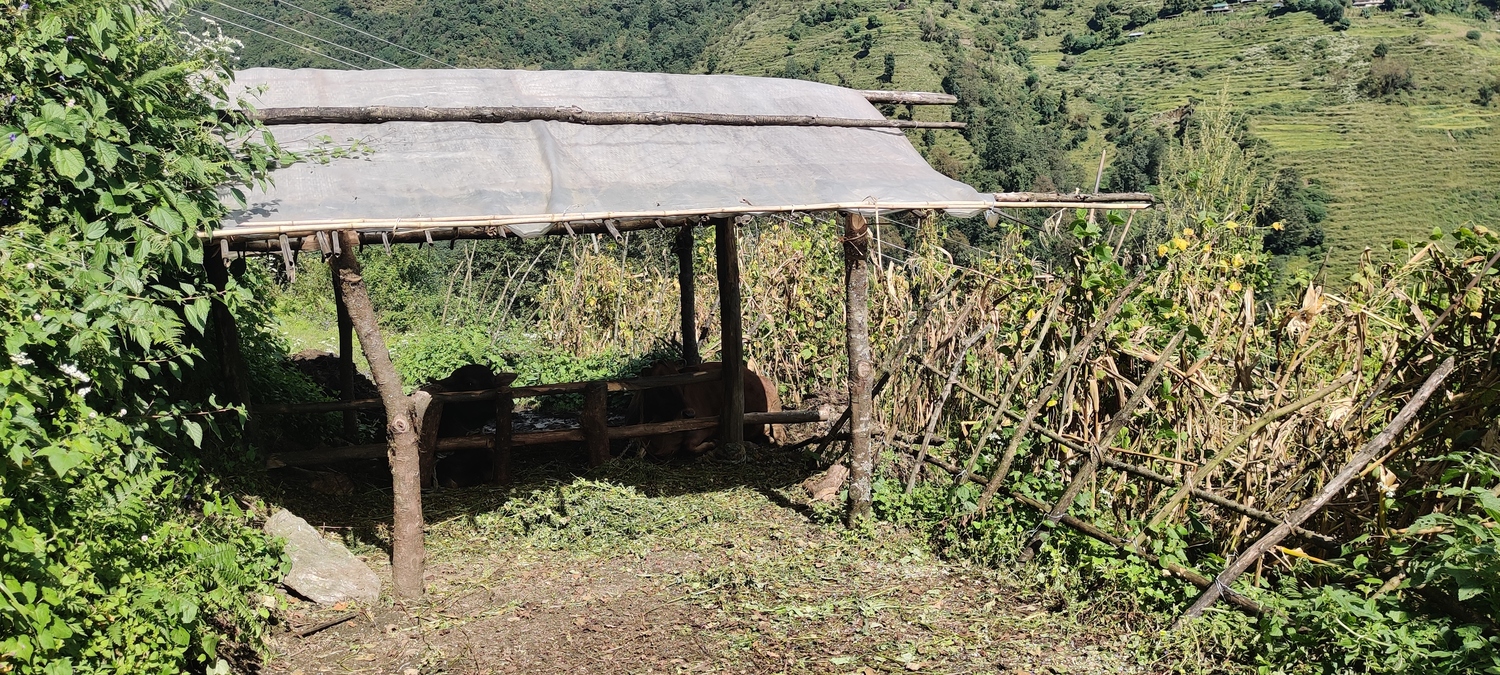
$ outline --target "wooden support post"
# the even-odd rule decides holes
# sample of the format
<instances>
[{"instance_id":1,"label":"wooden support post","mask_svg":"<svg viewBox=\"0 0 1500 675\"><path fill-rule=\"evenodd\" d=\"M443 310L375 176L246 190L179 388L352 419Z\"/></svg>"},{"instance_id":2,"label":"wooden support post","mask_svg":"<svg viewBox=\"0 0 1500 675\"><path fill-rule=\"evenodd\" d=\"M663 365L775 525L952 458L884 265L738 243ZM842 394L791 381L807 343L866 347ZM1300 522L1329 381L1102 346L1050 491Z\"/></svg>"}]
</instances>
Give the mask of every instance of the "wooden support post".
<instances>
[{"instance_id":1,"label":"wooden support post","mask_svg":"<svg viewBox=\"0 0 1500 675\"><path fill-rule=\"evenodd\" d=\"M393 364L377 322L374 308L362 279L362 268L355 255L359 242L357 232L342 231L341 252L334 259L339 292L342 296L386 411L389 461L393 480L392 568L395 595L404 600L423 595L424 548L419 445L415 400L404 394L401 379Z\"/></svg>"},{"instance_id":2,"label":"wooden support post","mask_svg":"<svg viewBox=\"0 0 1500 675\"><path fill-rule=\"evenodd\" d=\"M441 388L419 390L412 396L415 403L415 416L420 421L418 426L419 438L419 450L420 484L425 490L436 487L435 470L436 466L438 434L445 401L432 395L441 392Z\"/></svg>"},{"instance_id":3,"label":"wooden support post","mask_svg":"<svg viewBox=\"0 0 1500 675\"><path fill-rule=\"evenodd\" d=\"M1232 583L1262 556L1300 525L1330 502L1379 455L1386 449L1416 416L1455 368L1455 359L1450 356L1432 373L1386 428L1365 444L1343 468L1325 484L1318 494L1301 505L1279 525L1263 536L1230 563L1226 567L1183 614L1181 618L1197 617L1229 590Z\"/></svg>"},{"instance_id":4,"label":"wooden support post","mask_svg":"<svg viewBox=\"0 0 1500 675\"><path fill-rule=\"evenodd\" d=\"M610 458L609 441L607 427L607 382L589 382L583 393L584 401L580 416L580 423L591 467L598 467L608 462Z\"/></svg>"},{"instance_id":5,"label":"wooden support post","mask_svg":"<svg viewBox=\"0 0 1500 675\"><path fill-rule=\"evenodd\" d=\"M220 372L227 389L227 394L234 403L245 405L249 403L248 366L241 351L238 329L233 315L217 294L212 297L210 308L210 320L214 339L218 348ZM204 246L205 273L210 284L219 292L226 290L229 282L228 261L224 254L225 247L215 246Z\"/></svg>"},{"instance_id":6,"label":"wooden support post","mask_svg":"<svg viewBox=\"0 0 1500 675\"><path fill-rule=\"evenodd\" d=\"M695 280L693 238L693 224L680 226L677 232L675 249L678 262L678 275L681 315L680 326L683 364L688 367L694 367L701 364L701 358L698 350L695 295Z\"/></svg>"},{"instance_id":7,"label":"wooden support post","mask_svg":"<svg viewBox=\"0 0 1500 675\"><path fill-rule=\"evenodd\" d=\"M874 457L870 438L873 402L872 383L874 366L869 337L868 277L869 233L864 216L848 212L844 217L843 253L844 257L846 296L846 344L848 356L848 386L850 418L850 463L851 477L848 489L848 525L853 528L870 517L872 512L872 480Z\"/></svg>"},{"instance_id":8,"label":"wooden support post","mask_svg":"<svg viewBox=\"0 0 1500 675\"><path fill-rule=\"evenodd\" d=\"M355 400L354 381L355 370L353 355L353 327L342 294L338 291L337 266L331 265L329 270L333 276L334 297L336 307L338 335L338 351L340 398L346 401ZM343 431L347 440L352 443L358 443L358 411L348 410L343 412ZM335 246L339 251L343 247ZM337 237L333 241L337 245Z\"/></svg>"},{"instance_id":9,"label":"wooden support post","mask_svg":"<svg viewBox=\"0 0 1500 675\"><path fill-rule=\"evenodd\" d=\"M720 419L720 447L735 456L744 447L744 367L740 276L736 226L733 218L718 218L714 220L715 228L716 270L720 302L721 326L721 380L724 404Z\"/></svg>"},{"instance_id":10,"label":"wooden support post","mask_svg":"<svg viewBox=\"0 0 1500 675\"><path fill-rule=\"evenodd\" d=\"M514 399L511 386L518 374L501 372L495 375L496 393L495 404L495 418L496 430L491 449L491 472L487 481L495 486L505 484L511 481L511 458L513 443L513 423Z\"/></svg>"}]
</instances>

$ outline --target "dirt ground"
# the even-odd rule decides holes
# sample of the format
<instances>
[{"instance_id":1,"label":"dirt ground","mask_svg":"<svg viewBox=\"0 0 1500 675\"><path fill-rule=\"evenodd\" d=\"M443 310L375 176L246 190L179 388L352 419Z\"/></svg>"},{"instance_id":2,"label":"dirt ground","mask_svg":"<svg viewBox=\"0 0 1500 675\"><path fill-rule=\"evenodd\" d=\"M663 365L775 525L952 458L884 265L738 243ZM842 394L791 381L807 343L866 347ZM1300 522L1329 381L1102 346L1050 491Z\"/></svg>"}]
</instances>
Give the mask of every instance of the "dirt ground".
<instances>
[{"instance_id":1,"label":"dirt ground","mask_svg":"<svg viewBox=\"0 0 1500 675\"><path fill-rule=\"evenodd\" d=\"M953 673L1064 673L1137 672L1127 631L1090 628L1009 574L936 558L921 535L885 525L866 535L849 534L834 518L832 507L810 508L800 484L811 473L800 456L767 451L740 465L708 461L672 467L625 459L585 474L573 458L528 467L515 487L444 490L427 495L428 591L422 602L397 604L388 595L372 607L321 607L292 598L261 672L288 675L324 673ZM289 475L281 493L271 497L350 546L390 585L385 536L390 511L388 485L362 482L356 470L353 491L329 496L307 489L309 474ZM303 638L294 632L353 612L356 618Z\"/></svg>"}]
</instances>

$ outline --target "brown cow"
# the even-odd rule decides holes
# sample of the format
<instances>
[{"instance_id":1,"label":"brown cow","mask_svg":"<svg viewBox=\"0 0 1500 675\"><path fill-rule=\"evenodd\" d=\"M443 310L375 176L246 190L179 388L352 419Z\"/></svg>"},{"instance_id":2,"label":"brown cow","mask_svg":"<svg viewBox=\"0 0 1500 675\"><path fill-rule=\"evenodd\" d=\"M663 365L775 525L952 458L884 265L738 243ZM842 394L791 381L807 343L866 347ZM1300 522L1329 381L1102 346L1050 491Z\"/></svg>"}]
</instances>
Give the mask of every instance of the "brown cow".
<instances>
[{"instance_id":1,"label":"brown cow","mask_svg":"<svg viewBox=\"0 0 1500 675\"><path fill-rule=\"evenodd\" d=\"M694 418L717 418L723 407L723 391L721 381L712 381L646 390L638 396L629 417L635 423L661 422ZM646 442L646 451L650 456L664 459L682 452L698 454L711 448L718 429L708 428L651 437ZM745 412L781 411L781 405L774 383L746 367L744 375ZM711 362L692 368L683 368L679 362L658 362L642 374L646 376L672 375L681 372L717 372L722 370L722 362ZM746 424L744 433L746 441L763 444L782 441L783 429L778 425Z\"/></svg>"}]
</instances>

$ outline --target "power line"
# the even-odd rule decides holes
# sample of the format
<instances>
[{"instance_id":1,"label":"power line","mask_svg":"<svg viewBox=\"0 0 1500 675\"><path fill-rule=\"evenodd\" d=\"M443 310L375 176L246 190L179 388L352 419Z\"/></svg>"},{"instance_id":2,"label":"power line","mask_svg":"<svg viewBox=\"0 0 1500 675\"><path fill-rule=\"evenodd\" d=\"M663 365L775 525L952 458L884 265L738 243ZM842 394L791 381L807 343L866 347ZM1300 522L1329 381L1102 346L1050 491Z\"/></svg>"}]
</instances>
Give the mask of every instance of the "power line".
<instances>
[{"instance_id":1,"label":"power line","mask_svg":"<svg viewBox=\"0 0 1500 675\"><path fill-rule=\"evenodd\" d=\"M234 27L257 34L272 40L286 44L293 47L343 65L355 70L364 70L366 69L313 49L249 27L236 23L227 19L191 8L188 10L198 15L207 22L221 22Z\"/></svg>"},{"instance_id":2,"label":"power line","mask_svg":"<svg viewBox=\"0 0 1500 675\"><path fill-rule=\"evenodd\" d=\"M399 65L360 51L310 34L253 13L227 4L218 0L213 0L214 3L233 11L241 13L317 41L364 57L395 68L402 68Z\"/></svg>"},{"instance_id":3,"label":"power line","mask_svg":"<svg viewBox=\"0 0 1500 675\"><path fill-rule=\"evenodd\" d=\"M424 53L416 51L386 39L326 16L304 8L287 0L276 0L278 4L284 4L322 20L371 38L411 54L444 66L448 68L456 68L454 66Z\"/></svg>"}]
</instances>

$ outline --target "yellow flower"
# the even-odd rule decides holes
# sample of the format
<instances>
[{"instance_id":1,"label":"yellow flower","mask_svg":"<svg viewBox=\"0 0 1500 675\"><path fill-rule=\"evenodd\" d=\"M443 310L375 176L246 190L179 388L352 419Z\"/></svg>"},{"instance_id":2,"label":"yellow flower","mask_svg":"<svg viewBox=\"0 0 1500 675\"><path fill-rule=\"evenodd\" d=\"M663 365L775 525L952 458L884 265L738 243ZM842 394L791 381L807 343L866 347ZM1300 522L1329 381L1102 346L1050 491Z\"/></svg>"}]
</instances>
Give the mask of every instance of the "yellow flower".
<instances>
[{"instance_id":1,"label":"yellow flower","mask_svg":"<svg viewBox=\"0 0 1500 675\"><path fill-rule=\"evenodd\" d=\"M1271 228L1274 230L1280 231L1284 229L1282 222L1278 221L1272 223Z\"/></svg>"},{"instance_id":2,"label":"yellow flower","mask_svg":"<svg viewBox=\"0 0 1500 675\"><path fill-rule=\"evenodd\" d=\"M1171 243L1179 250L1185 251L1188 247L1189 243L1186 239L1180 238L1174 238Z\"/></svg>"},{"instance_id":3,"label":"yellow flower","mask_svg":"<svg viewBox=\"0 0 1500 675\"><path fill-rule=\"evenodd\" d=\"M1202 248L1203 253L1204 252L1210 252L1213 246L1209 243L1205 243Z\"/></svg>"},{"instance_id":4,"label":"yellow flower","mask_svg":"<svg viewBox=\"0 0 1500 675\"><path fill-rule=\"evenodd\" d=\"M1166 244L1162 244L1158 246L1158 254L1162 256L1166 256L1170 250Z\"/></svg>"},{"instance_id":5,"label":"yellow flower","mask_svg":"<svg viewBox=\"0 0 1500 675\"><path fill-rule=\"evenodd\" d=\"M1241 283L1237 280L1233 280L1229 283L1228 287L1231 292L1236 292L1241 291L1242 287Z\"/></svg>"},{"instance_id":6,"label":"yellow flower","mask_svg":"<svg viewBox=\"0 0 1500 675\"><path fill-rule=\"evenodd\" d=\"M1244 265L1244 260L1241 254L1235 253L1232 260L1234 266L1238 267Z\"/></svg>"},{"instance_id":7,"label":"yellow flower","mask_svg":"<svg viewBox=\"0 0 1500 675\"><path fill-rule=\"evenodd\" d=\"M1232 230L1237 229L1238 225L1235 221L1229 221L1223 224L1227 229Z\"/></svg>"},{"instance_id":8,"label":"yellow flower","mask_svg":"<svg viewBox=\"0 0 1500 675\"><path fill-rule=\"evenodd\" d=\"M1185 237L1192 237L1195 233L1193 229L1189 228L1185 228L1181 234Z\"/></svg>"}]
</instances>

